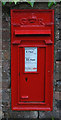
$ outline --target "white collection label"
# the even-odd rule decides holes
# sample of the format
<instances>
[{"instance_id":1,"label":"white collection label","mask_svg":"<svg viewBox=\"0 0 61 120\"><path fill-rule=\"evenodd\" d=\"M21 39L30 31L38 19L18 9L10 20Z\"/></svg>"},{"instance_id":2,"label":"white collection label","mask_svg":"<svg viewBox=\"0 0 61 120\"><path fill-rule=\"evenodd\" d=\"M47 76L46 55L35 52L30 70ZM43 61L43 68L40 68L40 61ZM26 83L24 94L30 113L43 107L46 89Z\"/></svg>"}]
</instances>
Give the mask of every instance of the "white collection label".
<instances>
[{"instance_id":1,"label":"white collection label","mask_svg":"<svg viewBox=\"0 0 61 120\"><path fill-rule=\"evenodd\" d=\"M37 47L25 47L25 72L32 71L30 72L37 71Z\"/></svg>"}]
</instances>

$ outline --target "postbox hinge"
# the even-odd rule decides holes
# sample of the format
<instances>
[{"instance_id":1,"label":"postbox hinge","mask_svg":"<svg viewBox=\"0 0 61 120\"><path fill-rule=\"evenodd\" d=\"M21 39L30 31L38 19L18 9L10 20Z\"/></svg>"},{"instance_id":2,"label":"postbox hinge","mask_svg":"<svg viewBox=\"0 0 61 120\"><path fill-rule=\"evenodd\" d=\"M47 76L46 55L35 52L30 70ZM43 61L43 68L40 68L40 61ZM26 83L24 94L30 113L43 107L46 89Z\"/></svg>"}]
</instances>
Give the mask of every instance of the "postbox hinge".
<instances>
[{"instance_id":1,"label":"postbox hinge","mask_svg":"<svg viewBox=\"0 0 61 120\"><path fill-rule=\"evenodd\" d=\"M19 75L20 77L20 73L19 71Z\"/></svg>"}]
</instances>

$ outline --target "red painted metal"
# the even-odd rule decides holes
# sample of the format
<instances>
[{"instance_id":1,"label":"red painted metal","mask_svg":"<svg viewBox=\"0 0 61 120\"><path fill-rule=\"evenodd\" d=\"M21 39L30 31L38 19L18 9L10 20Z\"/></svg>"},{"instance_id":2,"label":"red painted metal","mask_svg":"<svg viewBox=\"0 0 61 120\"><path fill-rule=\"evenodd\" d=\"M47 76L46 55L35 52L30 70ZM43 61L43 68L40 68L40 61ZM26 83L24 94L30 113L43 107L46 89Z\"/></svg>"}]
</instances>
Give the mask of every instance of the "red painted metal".
<instances>
[{"instance_id":1,"label":"red painted metal","mask_svg":"<svg viewBox=\"0 0 61 120\"><path fill-rule=\"evenodd\" d=\"M54 54L54 10L32 10L17 10L13 9L12 11L11 9L11 102L12 110L40 110L51 111L53 108L53 72ZM33 47L37 48L37 71L34 70L36 70L35 66L34 69L33 67L34 71L25 71L25 48L26 48L28 47L32 48Z\"/></svg>"},{"instance_id":2,"label":"red painted metal","mask_svg":"<svg viewBox=\"0 0 61 120\"><path fill-rule=\"evenodd\" d=\"M15 35L24 35L31 34L31 35L35 34L39 35L37 34L46 34L44 35L48 34L51 34L51 31L49 30L31 30L33 31L29 30L24 31L26 30L15 30Z\"/></svg>"}]
</instances>

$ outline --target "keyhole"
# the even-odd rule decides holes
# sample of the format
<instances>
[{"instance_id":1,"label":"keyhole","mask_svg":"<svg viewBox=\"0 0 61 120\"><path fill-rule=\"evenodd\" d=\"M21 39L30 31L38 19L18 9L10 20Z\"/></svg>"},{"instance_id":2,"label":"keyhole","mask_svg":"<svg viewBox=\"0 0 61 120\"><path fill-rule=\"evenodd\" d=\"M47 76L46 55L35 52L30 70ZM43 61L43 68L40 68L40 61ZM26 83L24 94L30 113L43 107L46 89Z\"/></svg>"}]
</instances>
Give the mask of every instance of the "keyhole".
<instances>
[{"instance_id":1,"label":"keyhole","mask_svg":"<svg viewBox=\"0 0 61 120\"><path fill-rule=\"evenodd\" d=\"M27 80L29 79L25 78L26 82L27 82Z\"/></svg>"}]
</instances>

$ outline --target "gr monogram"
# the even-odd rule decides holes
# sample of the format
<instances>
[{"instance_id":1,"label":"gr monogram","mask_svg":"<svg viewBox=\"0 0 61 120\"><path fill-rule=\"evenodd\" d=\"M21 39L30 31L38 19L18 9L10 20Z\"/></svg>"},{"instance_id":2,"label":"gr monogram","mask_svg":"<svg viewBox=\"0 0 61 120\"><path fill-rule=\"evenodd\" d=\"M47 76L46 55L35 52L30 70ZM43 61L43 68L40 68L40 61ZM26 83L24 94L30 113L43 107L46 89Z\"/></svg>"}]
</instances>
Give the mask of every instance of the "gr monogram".
<instances>
[{"instance_id":1,"label":"gr monogram","mask_svg":"<svg viewBox=\"0 0 61 120\"><path fill-rule=\"evenodd\" d=\"M23 25L27 25L34 24L41 25L45 25L45 23L44 23L42 18L38 18L34 16L33 17L25 18L20 19L20 24Z\"/></svg>"}]
</instances>

